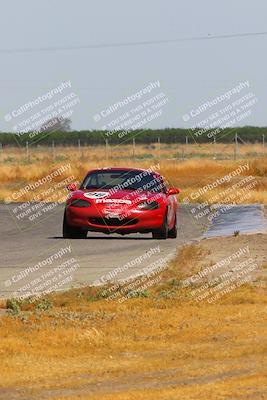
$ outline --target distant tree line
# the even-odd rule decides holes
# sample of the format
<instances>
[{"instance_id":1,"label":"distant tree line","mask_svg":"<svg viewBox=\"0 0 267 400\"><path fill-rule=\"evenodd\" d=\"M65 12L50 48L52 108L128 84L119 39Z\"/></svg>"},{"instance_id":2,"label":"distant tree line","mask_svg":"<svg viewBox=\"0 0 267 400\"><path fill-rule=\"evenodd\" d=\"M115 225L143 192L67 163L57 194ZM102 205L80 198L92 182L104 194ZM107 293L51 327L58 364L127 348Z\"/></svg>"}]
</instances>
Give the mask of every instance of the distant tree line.
<instances>
[{"instance_id":1,"label":"distant tree line","mask_svg":"<svg viewBox=\"0 0 267 400\"><path fill-rule=\"evenodd\" d=\"M104 145L107 139L109 144L132 143L133 137L137 143L153 143L159 140L162 143L184 143L188 140L188 143L209 143L213 141L215 128L211 131L192 131L191 129L169 128L164 129L148 129L140 131L136 130L125 132L115 132L95 131L63 131L41 132L33 138L31 132L25 133L20 136L14 133L0 133L0 144L3 146L9 146L18 144L25 145L27 141L31 145L51 145L52 141L56 145L77 145L78 141L82 145ZM247 127L229 128L220 130L215 134L216 142L229 143L233 141L236 135L243 141L247 143L251 143L262 142L264 134L267 141L267 128L263 127L259 127L245 126Z\"/></svg>"}]
</instances>

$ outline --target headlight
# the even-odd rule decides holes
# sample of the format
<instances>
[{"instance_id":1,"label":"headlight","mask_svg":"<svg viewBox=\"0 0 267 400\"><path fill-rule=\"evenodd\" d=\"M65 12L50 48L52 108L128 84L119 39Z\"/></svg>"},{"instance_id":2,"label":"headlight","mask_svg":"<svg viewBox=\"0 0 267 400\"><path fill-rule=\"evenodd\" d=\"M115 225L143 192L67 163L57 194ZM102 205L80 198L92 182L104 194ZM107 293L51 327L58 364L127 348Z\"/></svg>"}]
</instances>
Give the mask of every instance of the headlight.
<instances>
[{"instance_id":1,"label":"headlight","mask_svg":"<svg viewBox=\"0 0 267 400\"><path fill-rule=\"evenodd\" d=\"M90 202L87 201L82 199L73 199L70 204L70 206L83 208L91 206Z\"/></svg>"},{"instance_id":2,"label":"headlight","mask_svg":"<svg viewBox=\"0 0 267 400\"><path fill-rule=\"evenodd\" d=\"M139 209L146 210L154 210L159 208L159 203L155 201L151 201L153 202L145 202L141 203L137 206Z\"/></svg>"}]
</instances>

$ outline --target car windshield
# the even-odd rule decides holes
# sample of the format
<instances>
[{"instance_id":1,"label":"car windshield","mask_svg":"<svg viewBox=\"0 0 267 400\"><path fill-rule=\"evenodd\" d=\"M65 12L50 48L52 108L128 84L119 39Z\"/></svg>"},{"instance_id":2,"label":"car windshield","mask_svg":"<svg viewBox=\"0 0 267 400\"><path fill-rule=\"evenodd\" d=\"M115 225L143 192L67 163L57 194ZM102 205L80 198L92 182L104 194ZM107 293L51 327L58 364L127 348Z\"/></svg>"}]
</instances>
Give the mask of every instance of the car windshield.
<instances>
[{"instance_id":1,"label":"car windshield","mask_svg":"<svg viewBox=\"0 0 267 400\"><path fill-rule=\"evenodd\" d=\"M104 189L108 190L112 189L117 190L138 190L143 191L147 190L153 192L162 192L162 183L157 175L146 171L126 170L111 170L103 171L105 170L91 172L87 175L81 186L82 189Z\"/></svg>"}]
</instances>

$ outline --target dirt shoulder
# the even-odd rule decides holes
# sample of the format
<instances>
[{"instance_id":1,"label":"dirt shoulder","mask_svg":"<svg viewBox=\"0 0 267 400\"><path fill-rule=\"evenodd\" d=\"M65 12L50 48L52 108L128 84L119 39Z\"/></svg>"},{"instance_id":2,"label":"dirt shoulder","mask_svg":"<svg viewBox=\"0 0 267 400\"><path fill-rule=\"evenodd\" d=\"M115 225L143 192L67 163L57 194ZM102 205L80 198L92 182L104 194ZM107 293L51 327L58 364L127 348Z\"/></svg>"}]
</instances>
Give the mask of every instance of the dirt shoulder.
<instances>
[{"instance_id":1,"label":"dirt shoulder","mask_svg":"<svg viewBox=\"0 0 267 400\"><path fill-rule=\"evenodd\" d=\"M253 273L253 277L265 279L267 268L267 234L256 234L254 235L244 235L233 237L212 238L200 241L201 246L207 253L205 260L205 264L213 265L221 261L230 257L234 254L239 254L241 256L231 259L231 267L233 267L240 263L245 261L250 257L257 265Z\"/></svg>"}]
</instances>

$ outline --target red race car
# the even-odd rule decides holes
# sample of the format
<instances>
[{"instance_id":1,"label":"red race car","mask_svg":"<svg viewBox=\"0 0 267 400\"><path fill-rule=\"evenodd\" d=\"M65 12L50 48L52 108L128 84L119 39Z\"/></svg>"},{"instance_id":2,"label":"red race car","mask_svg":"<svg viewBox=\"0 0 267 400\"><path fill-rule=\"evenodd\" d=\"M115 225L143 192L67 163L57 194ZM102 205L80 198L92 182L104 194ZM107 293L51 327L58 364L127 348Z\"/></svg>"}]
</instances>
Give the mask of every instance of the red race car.
<instances>
[{"instance_id":1,"label":"red race car","mask_svg":"<svg viewBox=\"0 0 267 400\"><path fill-rule=\"evenodd\" d=\"M85 238L88 231L102 232L108 234L115 233L122 234L151 232L154 239L176 238L177 234L177 200L175 195L181 191L177 188L167 188L161 175L150 170L126 168L104 168L91 170L86 176L78 190L75 184L71 184L67 187L71 192L67 199L64 215L63 226L63 238Z\"/></svg>"}]
</instances>

